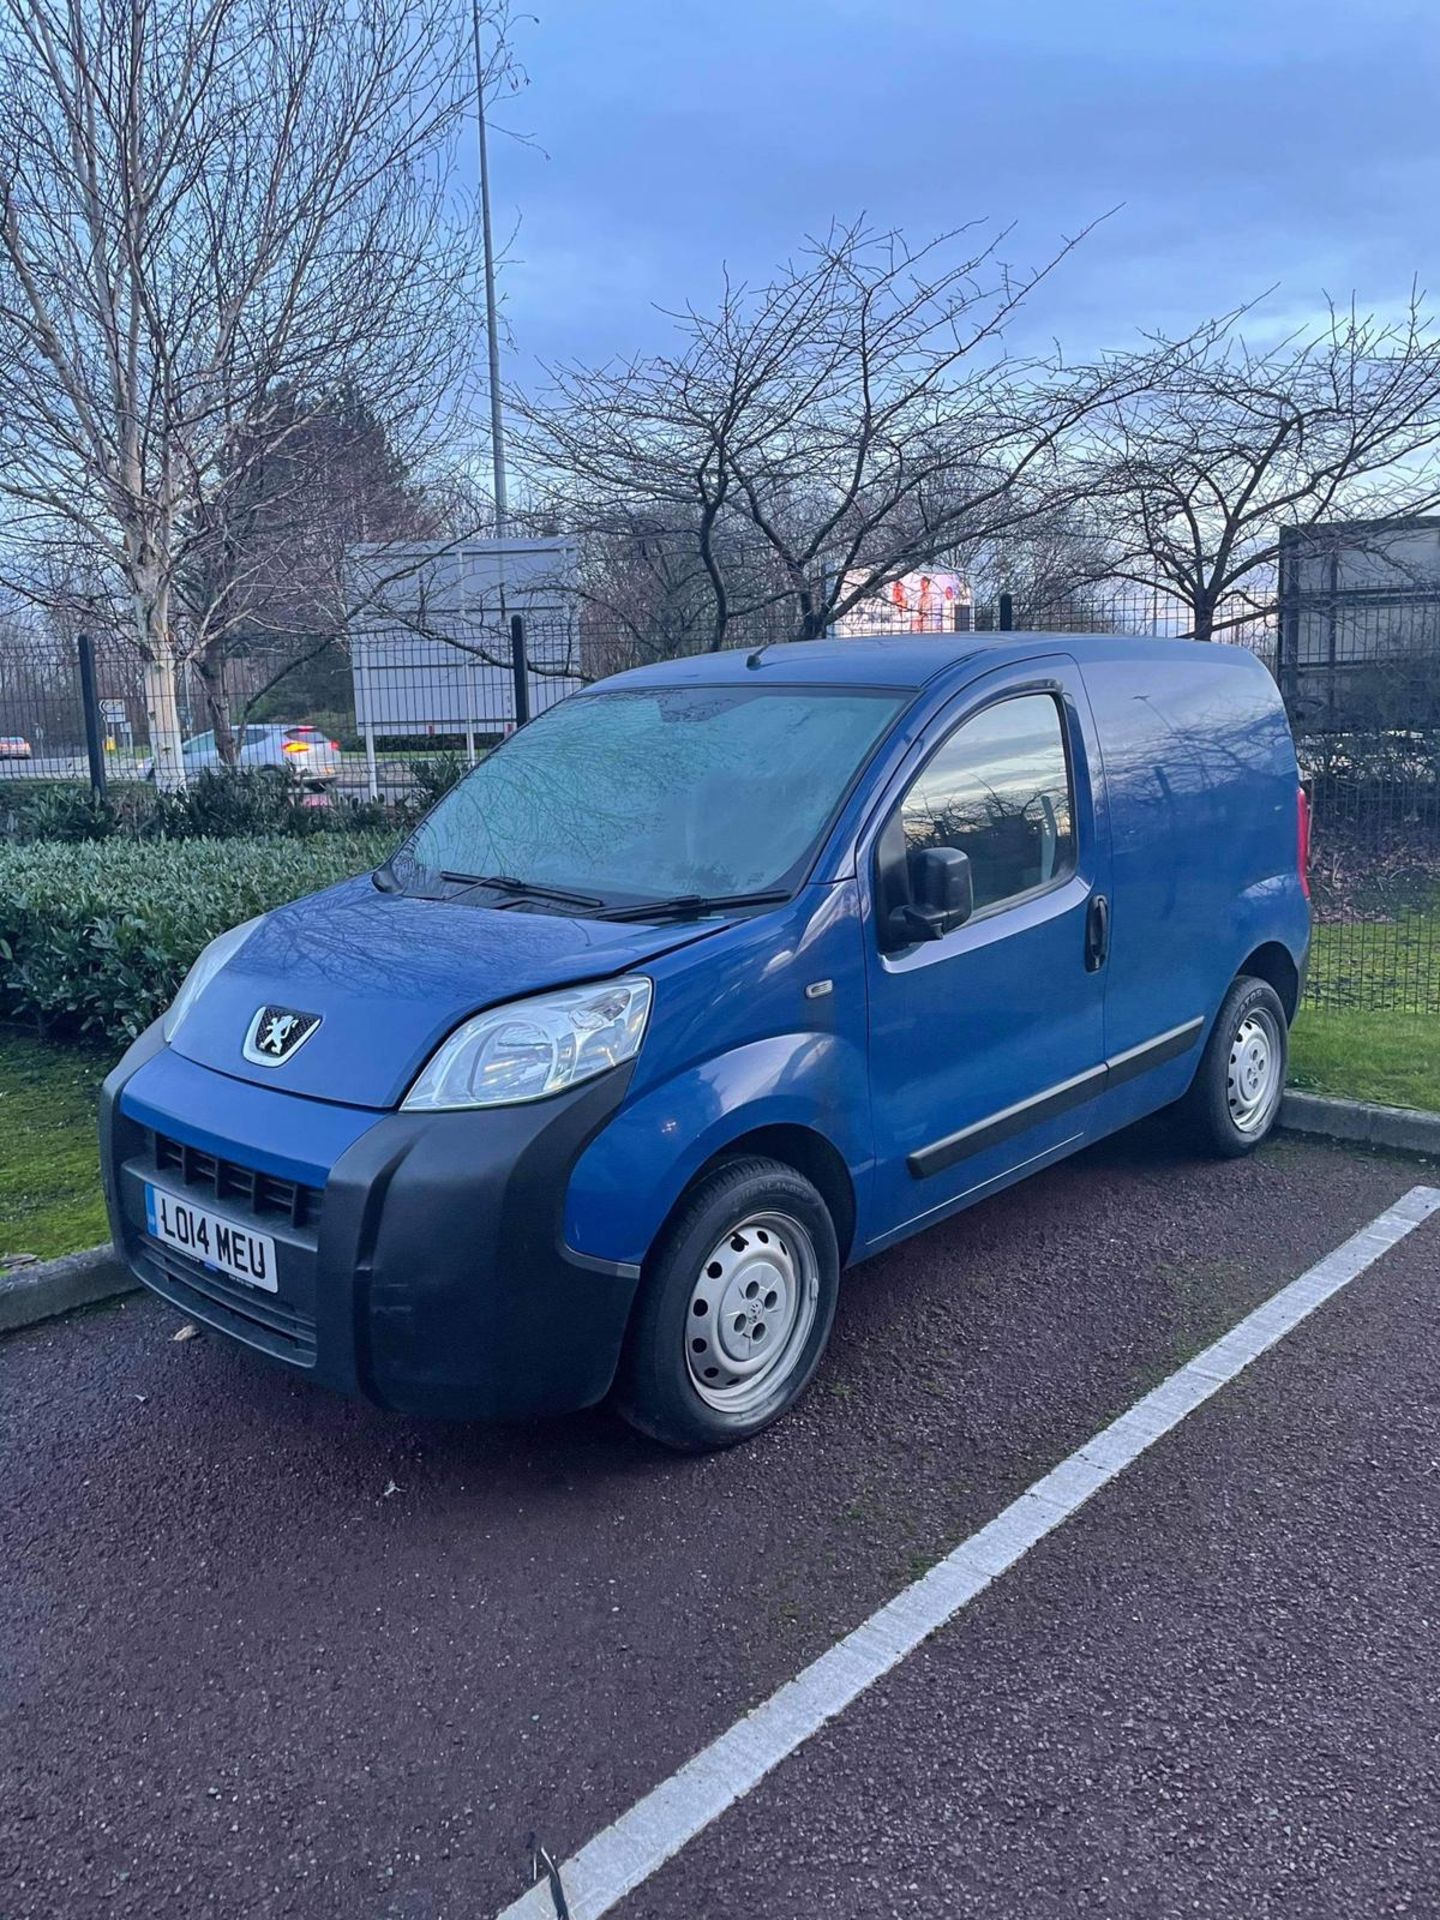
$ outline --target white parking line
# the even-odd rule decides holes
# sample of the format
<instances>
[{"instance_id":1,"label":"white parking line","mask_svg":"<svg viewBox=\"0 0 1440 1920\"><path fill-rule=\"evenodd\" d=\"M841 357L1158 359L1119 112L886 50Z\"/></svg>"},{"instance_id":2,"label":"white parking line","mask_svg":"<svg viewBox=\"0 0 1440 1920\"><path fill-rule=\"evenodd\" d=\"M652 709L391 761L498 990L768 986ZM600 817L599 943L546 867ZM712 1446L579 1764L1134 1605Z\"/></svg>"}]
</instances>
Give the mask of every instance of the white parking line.
<instances>
[{"instance_id":1,"label":"white parking line","mask_svg":"<svg viewBox=\"0 0 1440 1920\"><path fill-rule=\"evenodd\" d=\"M752 1711L565 1861L559 1871L571 1920L599 1920L822 1727L901 1661L1158 1440L1440 1208L1440 1189L1418 1186L1300 1277L1282 1289L1049 1472L933 1568ZM496 1920L555 1920L557 1904L545 1880L503 1910Z\"/></svg>"}]
</instances>

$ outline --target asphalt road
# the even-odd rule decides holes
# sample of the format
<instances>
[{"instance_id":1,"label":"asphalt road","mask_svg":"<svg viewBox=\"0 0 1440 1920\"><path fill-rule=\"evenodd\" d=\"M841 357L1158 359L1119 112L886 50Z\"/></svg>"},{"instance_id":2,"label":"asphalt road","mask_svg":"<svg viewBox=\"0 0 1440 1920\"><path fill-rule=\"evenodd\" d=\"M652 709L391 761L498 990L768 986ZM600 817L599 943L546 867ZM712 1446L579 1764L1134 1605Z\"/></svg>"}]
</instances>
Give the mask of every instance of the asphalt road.
<instances>
[{"instance_id":1,"label":"asphalt road","mask_svg":"<svg viewBox=\"0 0 1440 1920\"><path fill-rule=\"evenodd\" d=\"M1440 1217L1179 1428L838 1722L829 1727L616 1911L620 1920L744 1920L759 1914L943 1920L995 1914L1061 1920L1087 1914L1256 1920L1440 1914L1440 1615Z\"/></svg>"},{"instance_id":2,"label":"asphalt road","mask_svg":"<svg viewBox=\"0 0 1440 1920\"><path fill-rule=\"evenodd\" d=\"M29 758L0 757L0 782L9 779L85 779L88 774L84 756L61 755L55 756L33 751Z\"/></svg>"},{"instance_id":3,"label":"asphalt road","mask_svg":"<svg viewBox=\"0 0 1440 1920\"><path fill-rule=\"evenodd\" d=\"M526 1885L530 1830L563 1857L1198 1348L1423 1178L1409 1166L1280 1141L1250 1163L1196 1164L1153 1127L1107 1143L854 1273L822 1380L795 1416L746 1449L697 1461L657 1453L602 1414L520 1430L423 1426L329 1399L206 1337L175 1343L177 1315L144 1298L0 1342L0 1915L485 1920ZM1435 1688L1437 1222L1432 1221L1134 1469L627 1902L627 1920L767 1915L1440 1912L1438 1823L1424 1784L1440 1724Z\"/></svg>"}]
</instances>

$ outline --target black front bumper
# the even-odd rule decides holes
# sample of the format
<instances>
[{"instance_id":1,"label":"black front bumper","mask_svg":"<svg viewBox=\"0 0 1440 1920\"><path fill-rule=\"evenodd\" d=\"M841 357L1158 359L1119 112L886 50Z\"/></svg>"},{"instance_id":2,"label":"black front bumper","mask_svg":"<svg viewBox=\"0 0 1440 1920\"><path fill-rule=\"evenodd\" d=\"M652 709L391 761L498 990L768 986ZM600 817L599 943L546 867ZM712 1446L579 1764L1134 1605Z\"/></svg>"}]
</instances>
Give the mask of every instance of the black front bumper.
<instances>
[{"instance_id":1,"label":"black front bumper","mask_svg":"<svg viewBox=\"0 0 1440 1920\"><path fill-rule=\"evenodd\" d=\"M188 1140L182 1114L166 1132L138 1122L124 1111L123 1089L163 1043L151 1028L105 1082L101 1104L102 1162L115 1244L138 1278L194 1319L332 1387L407 1413L460 1417L510 1417L572 1410L603 1399L613 1380L639 1276L638 1266L590 1259L565 1246L563 1200L574 1162L623 1100L628 1069L569 1094L523 1106L431 1115L395 1113L380 1117L337 1159L322 1189L260 1176L243 1159L201 1149ZM150 1236L143 1189L149 1180L171 1188L275 1240L278 1290L271 1295L223 1277Z\"/></svg>"}]
</instances>

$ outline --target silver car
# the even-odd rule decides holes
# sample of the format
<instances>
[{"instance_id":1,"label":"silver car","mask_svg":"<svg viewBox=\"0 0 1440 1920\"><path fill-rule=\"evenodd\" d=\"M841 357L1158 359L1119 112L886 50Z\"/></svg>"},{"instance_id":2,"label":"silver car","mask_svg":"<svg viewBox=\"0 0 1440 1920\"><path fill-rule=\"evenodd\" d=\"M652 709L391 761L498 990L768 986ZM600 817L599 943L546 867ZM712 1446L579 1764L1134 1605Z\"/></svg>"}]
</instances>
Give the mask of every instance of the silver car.
<instances>
[{"instance_id":1,"label":"silver car","mask_svg":"<svg viewBox=\"0 0 1440 1920\"><path fill-rule=\"evenodd\" d=\"M325 786L339 778L342 762L340 743L327 737L319 728L307 723L250 723L237 730L237 766L244 771L271 768L283 771L313 787ZM212 730L184 740L182 751L187 774L224 768Z\"/></svg>"}]
</instances>

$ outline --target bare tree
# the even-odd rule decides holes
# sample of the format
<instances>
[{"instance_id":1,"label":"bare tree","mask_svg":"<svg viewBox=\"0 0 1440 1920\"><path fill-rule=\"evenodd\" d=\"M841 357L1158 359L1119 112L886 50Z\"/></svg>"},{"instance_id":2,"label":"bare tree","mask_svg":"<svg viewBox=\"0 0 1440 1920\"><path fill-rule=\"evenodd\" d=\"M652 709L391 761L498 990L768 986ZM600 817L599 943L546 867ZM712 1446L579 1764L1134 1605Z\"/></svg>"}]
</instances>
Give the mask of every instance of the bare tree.
<instances>
[{"instance_id":1,"label":"bare tree","mask_svg":"<svg viewBox=\"0 0 1440 1920\"><path fill-rule=\"evenodd\" d=\"M0 388L0 491L9 497L12 539L34 549L79 551L119 604L141 658L158 781L183 780L174 669L184 657L215 658L224 631L242 612L250 586L215 561L255 486L255 473L346 394L360 393L410 466L453 430L470 364L476 293L474 249L452 210L450 140L466 104L465 22L441 0L0 0Z\"/></svg>"},{"instance_id":2,"label":"bare tree","mask_svg":"<svg viewBox=\"0 0 1440 1920\"><path fill-rule=\"evenodd\" d=\"M901 235L856 224L832 229L761 287L727 284L713 313L690 308L675 316L679 338L675 351L617 366L557 369L540 397L518 403L533 472L555 477L553 513L581 532L605 535L643 515L704 578L711 646L723 646L732 627L781 606L787 631L808 638L904 572L961 543L977 544L1052 511L1072 483L1059 457L1073 429L1120 386L1110 366L1070 372L1059 363L1007 358L1004 332L1021 304L1076 243L1069 242L1040 270L1016 275L998 257L1005 238L964 229L912 248Z\"/></svg>"},{"instance_id":3,"label":"bare tree","mask_svg":"<svg viewBox=\"0 0 1440 1920\"><path fill-rule=\"evenodd\" d=\"M752 645L789 636L786 578L767 550L730 517L708 537L708 568L692 529L676 529L661 514L628 505L598 520L590 516L579 532L579 595L583 672L590 677L712 648L716 642L715 573L727 587L725 643Z\"/></svg>"},{"instance_id":4,"label":"bare tree","mask_svg":"<svg viewBox=\"0 0 1440 1920\"><path fill-rule=\"evenodd\" d=\"M960 543L936 556L966 577L977 606L1007 593L1028 620L1042 617L1052 625L1058 617L1070 631L1085 631L1106 619L1106 588L1113 590L1113 550L1102 517L1091 510L1090 504L1065 497L1057 506L1037 514L1021 527L1004 529L998 537Z\"/></svg>"},{"instance_id":5,"label":"bare tree","mask_svg":"<svg viewBox=\"0 0 1440 1920\"><path fill-rule=\"evenodd\" d=\"M1171 593L1187 608L1195 638L1208 641L1227 626L1245 622L1273 599L1281 527L1310 526L1341 517L1372 520L1427 511L1440 499L1440 337L1418 294L1399 320L1331 308L1325 325L1261 349L1246 342L1243 313L1213 322L1181 346L1162 340L1128 359L1128 379L1094 422L1091 470L1095 495L1105 501L1118 544L1115 575Z\"/></svg>"},{"instance_id":6,"label":"bare tree","mask_svg":"<svg viewBox=\"0 0 1440 1920\"><path fill-rule=\"evenodd\" d=\"M677 536L660 520L637 509L618 512L606 525L586 524L580 536L579 587L583 669L591 678L701 650L709 643L711 624L711 585L691 541Z\"/></svg>"},{"instance_id":7,"label":"bare tree","mask_svg":"<svg viewBox=\"0 0 1440 1920\"><path fill-rule=\"evenodd\" d=\"M245 446L234 460L235 478L225 477L187 525L187 560L177 579L187 656L193 661L221 759L234 763L236 744L231 715L243 719L260 696L334 644L345 629L347 606L346 548L353 543L409 542L438 535L443 511L428 489L414 483L383 425L358 393L340 393L322 407L292 399L287 403L297 421L280 443L253 457ZM242 669L250 698L239 704L232 665Z\"/></svg>"}]
</instances>

